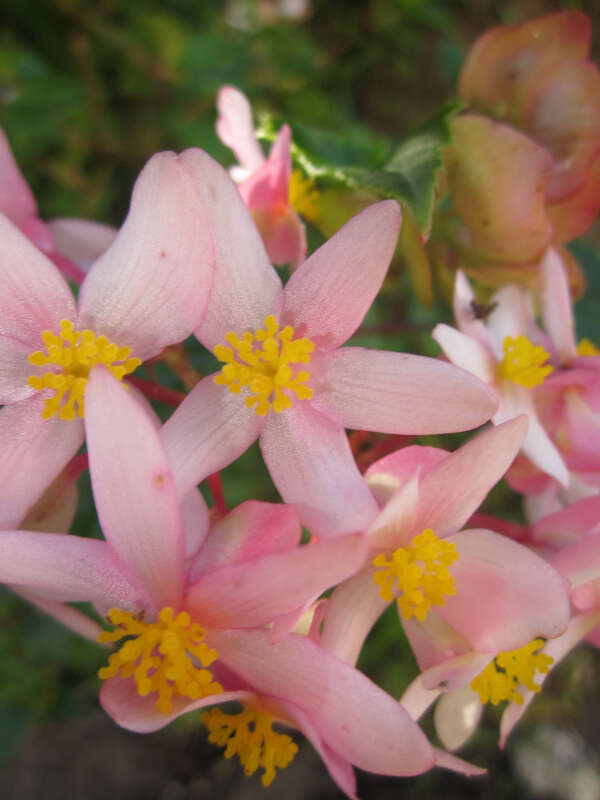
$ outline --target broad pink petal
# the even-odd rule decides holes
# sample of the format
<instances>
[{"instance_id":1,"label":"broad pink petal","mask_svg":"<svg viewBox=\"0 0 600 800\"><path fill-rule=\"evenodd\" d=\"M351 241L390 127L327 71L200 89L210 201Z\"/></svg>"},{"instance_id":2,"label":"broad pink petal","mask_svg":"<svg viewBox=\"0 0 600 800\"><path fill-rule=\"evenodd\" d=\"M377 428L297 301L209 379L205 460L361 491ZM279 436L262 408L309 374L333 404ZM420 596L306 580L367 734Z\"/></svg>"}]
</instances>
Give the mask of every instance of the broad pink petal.
<instances>
[{"instance_id":1,"label":"broad pink petal","mask_svg":"<svg viewBox=\"0 0 600 800\"><path fill-rule=\"evenodd\" d=\"M151 157L134 185L129 213L115 240L93 265L81 287L79 301L80 324L106 336L121 346L131 346L133 355L144 360L160 351L166 346L186 339L200 322L208 299L213 277L214 255L206 196L200 195L188 171L184 157L167 152Z\"/></svg>"},{"instance_id":2,"label":"broad pink petal","mask_svg":"<svg viewBox=\"0 0 600 800\"><path fill-rule=\"evenodd\" d=\"M314 601L320 594L356 572L364 562L366 547L365 537L361 534L350 535L306 545L287 552L271 554L238 563L218 567L203 574L189 587L185 602L186 608L207 627L221 629L259 627Z\"/></svg>"},{"instance_id":3,"label":"broad pink petal","mask_svg":"<svg viewBox=\"0 0 600 800\"><path fill-rule=\"evenodd\" d=\"M306 637L292 633L278 644L269 645L267 632L229 632L211 632L208 639L226 665L237 673L258 691L299 705L306 714L323 740L339 755L359 767L373 772L394 775L413 775L427 770L433 763L432 751L427 739L405 710L392 698L376 686L362 674L328 653Z\"/></svg>"},{"instance_id":4,"label":"broad pink petal","mask_svg":"<svg viewBox=\"0 0 600 800\"><path fill-rule=\"evenodd\" d=\"M91 372L86 389L86 403L85 422L92 483L98 516L107 541L119 557L138 578L158 608L168 605L178 607L182 596L184 547L183 526L177 503L175 486L163 448L151 419L134 397L104 367L95 367Z\"/></svg>"},{"instance_id":5,"label":"broad pink petal","mask_svg":"<svg viewBox=\"0 0 600 800\"><path fill-rule=\"evenodd\" d=\"M592 530L600 521L600 495L595 495L578 501L565 508L546 515L536 521L532 529L534 540L542 544L547 544L561 548L577 541L584 535Z\"/></svg>"},{"instance_id":6,"label":"broad pink petal","mask_svg":"<svg viewBox=\"0 0 600 800\"><path fill-rule=\"evenodd\" d=\"M119 231L111 226L90 220L73 218L62 218L49 221L48 226L54 238L58 250L77 265L81 269L86 272L91 266L108 248L114 240Z\"/></svg>"},{"instance_id":7,"label":"broad pink petal","mask_svg":"<svg viewBox=\"0 0 600 800\"><path fill-rule=\"evenodd\" d=\"M31 346L8 336L0 336L0 404L10 404L35 394L35 390L28 385L28 378L43 371L29 363L28 357L33 351Z\"/></svg>"},{"instance_id":8,"label":"broad pink petal","mask_svg":"<svg viewBox=\"0 0 600 800\"><path fill-rule=\"evenodd\" d=\"M264 420L246 406L244 395L231 393L226 387L216 385L212 376L207 376L198 383L162 428L160 437L167 454L179 496L183 496L200 481L230 464L250 446L259 434Z\"/></svg>"},{"instance_id":9,"label":"broad pink petal","mask_svg":"<svg viewBox=\"0 0 600 800\"><path fill-rule=\"evenodd\" d=\"M191 583L204 572L219 567L247 561L269 554L287 552L296 548L299 543L301 535L301 528L298 516L293 506L249 500L239 505L225 517L214 524L193 562L189 575Z\"/></svg>"},{"instance_id":10,"label":"broad pink petal","mask_svg":"<svg viewBox=\"0 0 600 800\"><path fill-rule=\"evenodd\" d=\"M236 188L223 168L199 149L189 149L180 157L192 176L195 186L209 213L208 226L212 229L215 249L215 271L213 291L205 319L196 329L195 334L207 348L212 349L218 344L225 343L225 335L231 331L239 334L262 327L266 316L277 313L281 294L281 281L269 262L264 246L255 225Z\"/></svg>"},{"instance_id":11,"label":"broad pink petal","mask_svg":"<svg viewBox=\"0 0 600 800\"><path fill-rule=\"evenodd\" d=\"M470 687L470 685L466 685L442 694L434 710L434 722L437 734L446 749L452 751L461 747L471 736L478 726L482 714L483 708L478 696Z\"/></svg>"},{"instance_id":12,"label":"broad pink petal","mask_svg":"<svg viewBox=\"0 0 600 800\"><path fill-rule=\"evenodd\" d=\"M98 643L98 636L102 629L99 624L76 609L66 604L42 598L37 596L33 593L13 588L16 594L17 594L38 608L44 613L50 616L71 630L80 635L95 643Z\"/></svg>"},{"instance_id":13,"label":"broad pink petal","mask_svg":"<svg viewBox=\"0 0 600 800\"><path fill-rule=\"evenodd\" d=\"M543 323L546 331L550 337L558 355L560 363L568 362L577 355L574 328L574 322L567 274L558 252L554 248L549 248L541 262L541 269L543 285L541 294Z\"/></svg>"},{"instance_id":14,"label":"broad pink petal","mask_svg":"<svg viewBox=\"0 0 600 800\"><path fill-rule=\"evenodd\" d=\"M39 395L5 406L0 411L0 484L2 488L2 498L0 502L0 528L18 527L30 508L78 450L84 439L83 425L79 419L72 421L61 420L56 415L45 421L41 416L45 400Z\"/></svg>"},{"instance_id":15,"label":"broad pink petal","mask_svg":"<svg viewBox=\"0 0 600 800\"><path fill-rule=\"evenodd\" d=\"M451 685L452 675L456 672L460 673L470 661L472 654L469 644L452 628L445 621L437 612L437 607L430 610L425 621L420 622L414 618L407 620L402 620L402 624L418 664L422 672L421 677L423 687L428 689L447 688ZM451 673L440 675L437 671L439 665L448 665Z\"/></svg>"},{"instance_id":16,"label":"broad pink petal","mask_svg":"<svg viewBox=\"0 0 600 800\"><path fill-rule=\"evenodd\" d=\"M251 107L245 95L233 86L225 86L220 89L217 99L217 107L219 114L216 125L217 134L223 143L233 151L241 166L252 172L260 167L265 160L255 135L254 130Z\"/></svg>"},{"instance_id":17,"label":"broad pink petal","mask_svg":"<svg viewBox=\"0 0 600 800\"><path fill-rule=\"evenodd\" d=\"M69 287L53 264L6 218L0 214L0 240L2 244L0 263L0 335L10 337L28 346L31 352L43 348L42 331L49 329L58 334L60 319L75 319L75 302Z\"/></svg>"},{"instance_id":18,"label":"broad pink petal","mask_svg":"<svg viewBox=\"0 0 600 800\"><path fill-rule=\"evenodd\" d=\"M296 270L286 285L284 295L283 319L297 330L299 335L309 337L319 349L330 350L344 343L358 328L381 286L393 254L401 224L401 210L396 202L388 200L370 206L355 216Z\"/></svg>"},{"instance_id":19,"label":"broad pink petal","mask_svg":"<svg viewBox=\"0 0 600 800\"><path fill-rule=\"evenodd\" d=\"M369 466L364 475L369 487L382 506L390 500L393 495L416 475L421 478L435 466L446 458L450 456L449 452L439 448L412 445L400 449L378 460Z\"/></svg>"},{"instance_id":20,"label":"broad pink petal","mask_svg":"<svg viewBox=\"0 0 600 800\"><path fill-rule=\"evenodd\" d=\"M425 689L422 684L420 675L418 675L411 683L405 691L399 701L416 722L424 714L440 695L440 690L436 689Z\"/></svg>"},{"instance_id":21,"label":"broad pink petal","mask_svg":"<svg viewBox=\"0 0 600 800\"><path fill-rule=\"evenodd\" d=\"M486 383L493 383L496 375L496 363L490 349L471 336L445 324L437 324L432 332L432 336L439 345L447 358L455 365L467 371Z\"/></svg>"},{"instance_id":22,"label":"broad pink petal","mask_svg":"<svg viewBox=\"0 0 600 800\"><path fill-rule=\"evenodd\" d=\"M344 429L314 409L305 401L298 401L289 409L281 413L269 413L260 440L262 453L272 478L284 501L295 505L302 521L314 535L325 537L366 530L377 513L377 505L355 464Z\"/></svg>"},{"instance_id":23,"label":"broad pink petal","mask_svg":"<svg viewBox=\"0 0 600 800\"><path fill-rule=\"evenodd\" d=\"M0 173L2 177L0 184L0 212L4 214L19 227L32 217L37 216L37 205L34 197L18 166L14 157L7 138L0 128Z\"/></svg>"}]
</instances>

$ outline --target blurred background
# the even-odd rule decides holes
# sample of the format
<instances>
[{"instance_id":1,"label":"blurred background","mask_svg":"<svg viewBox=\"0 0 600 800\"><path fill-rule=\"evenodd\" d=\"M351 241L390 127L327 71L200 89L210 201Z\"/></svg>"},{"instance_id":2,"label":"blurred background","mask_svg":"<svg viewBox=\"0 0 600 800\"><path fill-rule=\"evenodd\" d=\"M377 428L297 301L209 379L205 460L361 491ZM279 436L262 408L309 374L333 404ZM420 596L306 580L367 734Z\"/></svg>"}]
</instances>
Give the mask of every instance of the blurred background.
<instances>
[{"instance_id":1,"label":"blurred background","mask_svg":"<svg viewBox=\"0 0 600 800\"><path fill-rule=\"evenodd\" d=\"M35 192L43 220L61 216L87 217L119 226L127 210L132 183L149 156L159 150L201 146L227 166L234 156L220 144L214 132L216 92L226 82L246 91L258 117L266 112L344 152L345 162L365 165L413 131L455 93L455 81L466 51L480 33L499 22L518 22L557 9L581 8L589 14L598 35L599 0L580 2L461 0L161 0L0 0L0 120L23 172ZM208 744L198 715L190 715L153 736L135 736L119 729L97 706L98 671L104 654L2 590L0 597L0 796L5 800L72 798L76 800L180 800L274 798L327 800L342 797L306 742L292 765L279 773L269 790L262 789L258 775L246 779L238 763L224 760L221 750ZM440 770L410 781L359 774L359 795L363 798L454 798L600 800L600 684L597 679L600 656L584 646L557 668L502 753L496 748L499 709L488 709L479 732L459 755L490 770L485 778L465 779ZM428 333L434 323L450 317L446 307L425 309L412 302L405 290L387 294L368 319L360 341L373 346L437 353ZM392 609L378 624L358 665L394 696L399 696L417 671ZM575 246L591 287L578 308L579 332L593 337L600 309L600 238L597 225ZM248 498L277 499L255 448L223 474L227 498L231 506ZM87 479L81 477L81 504L72 530L80 534L98 535ZM499 487L488 502L488 509L507 509L518 519L519 510L508 490ZM455 448L460 439L445 437L443 446ZM600 55L600 35L595 36L595 59ZM192 354L201 370L205 355ZM390 329L390 317L402 321ZM424 728L433 735L430 718Z\"/></svg>"}]
</instances>

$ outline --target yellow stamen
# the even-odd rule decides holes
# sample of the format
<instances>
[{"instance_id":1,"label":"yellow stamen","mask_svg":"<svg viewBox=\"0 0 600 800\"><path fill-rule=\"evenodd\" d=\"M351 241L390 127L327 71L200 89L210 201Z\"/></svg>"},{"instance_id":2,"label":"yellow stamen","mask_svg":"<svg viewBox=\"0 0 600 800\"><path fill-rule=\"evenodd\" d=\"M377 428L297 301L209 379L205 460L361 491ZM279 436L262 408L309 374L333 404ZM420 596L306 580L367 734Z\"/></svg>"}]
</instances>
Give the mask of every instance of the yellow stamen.
<instances>
[{"instance_id":1,"label":"yellow stamen","mask_svg":"<svg viewBox=\"0 0 600 800\"><path fill-rule=\"evenodd\" d=\"M580 356L596 356L600 355L600 350L592 341L587 338L583 338L579 343L577 347L577 354Z\"/></svg>"},{"instance_id":2,"label":"yellow stamen","mask_svg":"<svg viewBox=\"0 0 600 800\"><path fill-rule=\"evenodd\" d=\"M131 348L125 346L121 347L109 341L106 336L96 336L91 330L75 331L71 321L64 319L60 321L60 337L48 330L42 332L42 338L46 347L46 353L37 350L28 357L29 362L35 366L58 365L62 370L45 372L42 376L33 374L28 380L29 386L39 391L51 389L56 393L46 400L42 417L48 419L57 413L61 419L74 420L77 413L80 417L84 417L84 393L90 370L97 364L104 364L117 379L121 380L127 374L131 373L143 362L138 358L130 358Z\"/></svg>"},{"instance_id":3,"label":"yellow stamen","mask_svg":"<svg viewBox=\"0 0 600 800\"><path fill-rule=\"evenodd\" d=\"M482 704L489 702L496 705L505 699L519 704L523 704L523 698L519 690L523 686L536 693L542 688L534 682L536 672L547 673L554 659L539 650L545 645L543 640L538 638L521 648L511 651L501 652L487 665L483 671L472 680L470 685L473 690L478 693Z\"/></svg>"},{"instance_id":4,"label":"yellow stamen","mask_svg":"<svg viewBox=\"0 0 600 800\"><path fill-rule=\"evenodd\" d=\"M547 351L541 346L536 346L521 333L515 338L508 336L504 337L503 346L504 356L499 365L499 371L500 377L514 382L527 388L532 388L542 384L546 376L555 370L553 366L545 363L550 357Z\"/></svg>"},{"instance_id":5,"label":"yellow stamen","mask_svg":"<svg viewBox=\"0 0 600 800\"><path fill-rule=\"evenodd\" d=\"M295 371L291 365L309 364L315 344L307 338L293 339L294 329L289 325L280 330L279 325L274 315L270 315L264 320L265 329L258 329L254 333L246 332L241 338L234 332L227 333L225 337L231 346L217 345L214 349L215 356L226 365L214 379L217 385L227 386L232 393L237 394L244 388L250 393L245 402L247 406L254 409L257 415L263 416L272 408L277 414L292 406L291 392L299 399L311 399L313 390L305 385L311 375L305 370Z\"/></svg>"},{"instance_id":6,"label":"yellow stamen","mask_svg":"<svg viewBox=\"0 0 600 800\"><path fill-rule=\"evenodd\" d=\"M125 637L129 637L109 659L109 664L99 670L98 675L103 680L120 675L124 678L134 677L138 692L142 697L157 691L156 707L167 714L173 710L172 696L182 696L193 700L223 692L221 685L213 681L213 674L207 668L217 657L217 652L204 643L205 631L200 625L193 623L187 612L181 612L175 616L172 608L167 606L161 610L156 623L148 623L128 612L112 608L107 617L116 630L102 632L97 639L101 642L115 642ZM195 664L199 664L205 668L200 669Z\"/></svg>"},{"instance_id":7,"label":"yellow stamen","mask_svg":"<svg viewBox=\"0 0 600 800\"><path fill-rule=\"evenodd\" d=\"M315 189L315 183L313 178L305 178L298 169L292 171L289 184L289 201L295 211L309 221L313 221L317 219L319 215L319 209L317 203L320 196L319 191Z\"/></svg>"},{"instance_id":8,"label":"yellow stamen","mask_svg":"<svg viewBox=\"0 0 600 800\"><path fill-rule=\"evenodd\" d=\"M283 769L293 760L298 748L290 736L272 731L274 719L270 714L245 707L239 714L226 714L217 709L203 713L202 720L209 730L209 741L222 747L226 745L225 757L238 756L247 776L252 775L260 766L264 770L261 780L263 786L268 787L276 776L276 768Z\"/></svg>"},{"instance_id":9,"label":"yellow stamen","mask_svg":"<svg viewBox=\"0 0 600 800\"><path fill-rule=\"evenodd\" d=\"M373 561L374 566L384 568L375 572L373 576L374 581L380 588L380 596L389 603L396 597L399 611L404 619L409 619L414 615L419 621L424 621L431 605L445 605L445 597L456 594L455 581L447 567L459 558L454 544L439 539L431 529L427 529L412 539L408 546L394 551L389 561L384 553L378 554Z\"/></svg>"}]
</instances>

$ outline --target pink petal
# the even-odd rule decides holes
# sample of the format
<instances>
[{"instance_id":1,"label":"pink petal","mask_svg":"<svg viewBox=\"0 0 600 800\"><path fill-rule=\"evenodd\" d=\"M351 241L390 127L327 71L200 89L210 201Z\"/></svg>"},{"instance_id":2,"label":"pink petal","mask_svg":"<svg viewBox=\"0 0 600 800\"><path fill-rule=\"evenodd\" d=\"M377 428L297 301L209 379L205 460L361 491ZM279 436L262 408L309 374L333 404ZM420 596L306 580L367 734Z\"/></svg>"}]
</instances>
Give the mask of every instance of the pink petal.
<instances>
[{"instance_id":1,"label":"pink petal","mask_svg":"<svg viewBox=\"0 0 600 800\"><path fill-rule=\"evenodd\" d=\"M591 531L600 521L600 495L595 495L578 501L563 509L544 516L536 521L532 529L534 542L562 548L564 546L577 541L585 534Z\"/></svg>"},{"instance_id":2,"label":"pink petal","mask_svg":"<svg viewBox=\"0 0 600 800\"><path fill-rule=\"evenodd\" d=\"M458 269L455 275L455 281L453 297L453 308L457 326L461 332L477 341L485 348L489 348L489 335L485 325L482 320L477 318L476 311L476 299L468 279L462 270Z\"/></svg>"},{"instance_id":3,"label":"pink petal","mask_svg":"<svg viewBox=\"0 0 600 800\"><path fill-rule=\"evenodd\" d=\"M559 255L555 249L549 247L541 263L541 268L543 287L541 294L542 306L542 314L545 330L549 335L556 350L561 363L569 361L577 355L574 330L574 323L567 274Z\"/></svg>"},{"instance_id":4,"label":"pink petal","mask_svg":"<svg viewBox=\"0 0 600 800\"><path fill-rule=\"evenodd\" d=\"M153 155L140 174L133 189L129 214L115 240L93 265L81 287L79 300L80 324L106 336L121 346L131 346L134 356L144 360L161 351L165 346L184 340L198 325L204 312L212 282L214 255L206 198L200 195L188 171L185 157L166 152Z\"/></svg>"},{"instance_id":5,"label":"pink petal","mask_svg":"<svg viewBox=\"0 0 600 800\"><path fill-rule=\"evenodd\" d=\"M2 177L0 184L0 212L4 214L19 227L30 218L37 216L37 205L34 197L28 185L20 171L12 152L7 138L0 128L0 173Z\"/></svg>"},{"instance_id":6,"label":"pink petal","mask_svg":"<svg viewBox=\"0 0 600 800\"><path fill-rule=\"evenodd\" d=\"M494 383L496 376L496 363L490 350L474 338L445 324L437 324L432 332L432 336L440 346L446 356L452 363L474 375L481 380L488 383Z\"/></svg>"},{"instance_id":7,"label":"pink petal","mask_svg":"<svg viewBox=\"0 0 600 800\"><path fill-rule=\"evenodd\" d=\"M253 212L260 209L270 209L275 212L278 206L286 207L289 203L289 183L291 172L291 158L290 154L291 132L288 125L283 125L273 145L267 161L246 180L239 184L238 189L247 207Z\"/></svg>"},{"instance_id":8,"label":"pink petal","mask_svg":"<svg viewBox=\"0 0 600 800\"><path fill-rule=\"evenodd\" d=\"M423 624L415 619L402 620L402 624L420 669L422 686L427 689L444 689L457 685L462 685L462 671L470 666L473 655L468 643L437 613L437 609L432 609ZM479 672L490 659L487 655ZM455 674L461 676L457 683Z\"/></svg>"},{"instance_id":9,"label":"pink petal","mask_svg":"<svg viewBox=\"0 0 600 800\"><path fill-rule=\"evenodd\" d=\"M194 488L180 501L180 509L184 528L185 546L185 557L188 559L195 555L204 542L209 530L210 521L208 508L201 493L198 489Z\"/></svg>"},{"instance_id":10,"label":"pink petal","mask_svg":"<svg viewBox=\"0 0 600 800\"><path fill-rule=\"evenodd\" d=\"M521 334L533 339L535 330L534 317L529 295L518 286L511 284L501 288L492 297L492 301L495 305L487 318L487 328L498 362L504 358L503 343L506 336L516 337Z\"/></svg>"},{"instance_id":11,"label":"pink petal","mask_svg":"<svg viewBox=\"0 0 600 800\"><path fill-rule=\"evenodd\" d=\"M28 378L43 371L29 363L28 357L33 351L31 346L8 336L0 336L0 404L9 404L26 398L36 393L28 384Z\"/></svg>"},{"instance_id":12,"label":"pink petal","mask_svg":"<svg viewBox=\"0 0 600 800\"><path fill-rule=\"evenodd\" d=\"M367 483L381 505L387 503L396 491L407 484L410 479L416 474L421 478L435 466L446 458L450 456L449 452L439 448L411 445L400 449L382 458L371 464L364 474Z\"/></svg>"},{"instance_id":13,"label":"pink petal","mask_svg":"<svg viewBox=\"0 0 600 800\"><path fill-rule=\"evenodd\" d=\"M442 361L415 355L350 347L345 347L330 353L319 354L314 360L319 379L315 382L315 406L347 428L389 433L418 434L448 433L473 428L488 420L497 408L497 402L491 389L468 373ZM441 394L445 402L438 402Z\"/></svg>"},{"instance_id":14,"label":"pink petal","mask_svg":"<svg viewBox=\"0 0 600 800\"><path fill-rule=\"evenodd\" d=\"M440 690L434 689L425 689L422 684L420 675L418 675L407 688L399 701L413 719L418 720L424 714L440 695Z\"/></svg>"},{"instance_id":15,"label":"pink petal","mask_svg":"<svg viewBox=\"0 0 600 800\"><path fill-rule=\"evenodd\" d=\"M420 480L418 470L410 480L394 493L373 522L368 531L369 540L373 551L392 550L404 546L419 532L420 509L419 500L419 484Z\"/></svg>"},{"instance_id":16,"label":"pink petal","mask_svg":"<svg viewBox=\"0 0 600 800\"><path fill-rule=\"evenodd\" d=\"M434 721L437 734L444 747L451 751L458 749L468 740L478 727L483 708L478 696L468 684L442 694L435 708L434 715Z\"/></svg>"},{"instance_id":17,"label":"pink petal","mask_svg":"<svg viewBox=\"0 0 600 800\"><path fill-rule=\"evenodd\" d=\"M366 550L365 537L361 534L352 534L327 541L310 544L287 552L270 554L247 561L218 567L201 575L188 590L185 602L186 608L208 628L217 629L258 627L313 601L323 592L356 572L364 562Z\"/></svg>"},{"instance_id":18,"label":"pink petal","mask_svg":"<svg viewBox=\"0 0 600 800\"><path fill-rule=\"evenodd\" d=\"M158 608L168 605L178 607L182 596L184 546L183 529L174 483L165 454L151 419L134 397L104 367L94 367L86 388L86 403L85 422L92 483L98 516L107 541L126 565L138 578Z\"/></svg>"},{"instance_id":19,"label":"pink petal","mask_svg":"<svg viewBox=\"0 0 600 800\"><path fill-rule=\"evenodd\" d=\"M327 537L366 529L377 513L377 505L355 464L344 429L314 409L306 402L300 401L281 413L270 413L260 438L261 450L272 478L284 501L295 505L303 524L315 535Z\"/></svg>"},{"instance_id":20,"label":"pink petal","mask_svg":"<svg viewBox=\"0 0 600 800\"><path fill-rule=\"evenodd\" d=\"M469 777L485 775L488 771L484 768L481 768L438 748L433 748L436 766L454 771Z\"/></svg>"},{"instance_id":21,"label":"pink petal","mask_svg":"<svg viewBox=\"0 0 600 800\"><path fill-rule=\"evenodd\" d=\"M376 686L362 674L328 653L306 637L293 633L277 644L269 646L267 632L210 632L210 644L216 648L222 661L258 691L297 704L307 715L322 739L340 756L359 767L373 772L394 775L413 775L427 770L433 763L431 748L426 738L404 709L392 698Z\"/></svg>"},{"instance_id":22,"label":"pink petal","mask_svg":"<svg viewBox=\"0 0 600 800\"><path fill-rule=\"evenodd\" d=\"M0 503L0 528L18 527L30 508L78 450L84 439L83 425L80 420L66 421L54 416L45 421L41 415L44 405L44 397L38 396L5 406L0 411L0 484L2 488L2 499Z\"/></svg>"},{"instance_id":23,"label":"pink petal","mask_svg":"<svg viewBox=\"0 0 600 800\"><path fill-rule=\"evenodd\" d=\"M160 437L167 454L179 496L183 496L200 481L230 464L250 446L259 434L263 421L254 411L245 406L245 396L231 393L226 387L216 385L212 376L207 376L198 383L161 429Z\"/></svg>"},{"instance_id":24,"label":"pink petal","mask_svg":"<svg viewBox=\"0 0 600 800\"><path fill-rule=\"evenodd\" d=\"M571 587L571 600L576 609L580 611L586 611L600 607L600 536L597 532L582 536L581 540L565 546L549 559L551 564L569 583Z\"/></svg>"},{"instance_id":25,"label":"pink petal","mask_svg":"<svg viewBox=\"0 0 600 800\"><path fill-rule=\"evenodd\" d=\"M199 149L189 149L182 154L181 159L192 176L196 189L208 210L209 217L208 224L213 232L215 252L215 273L213 290L205 319L196 329L196 335L209 350L225 341L224 336L231 331L239 334L262 327L266 316L277 313L281 292L281 281L270 264L259 234L236 188L222 167Z\"/></svg>"},{"instance_id":26,"label":"pink petal","mask_svg":"<svg viewBox=\"0 0 600 800\"><path fill-rule=\"evenodd\" d=\"M14 592L38 608L44 613L52 617L63 625L79 635L95 643L98 643L98 636L102 629L99 624L76 609L68 605L39 597L32 593L25 591L15 589Z\"/></svg>"},{"instance_id":27,"label":"pink petal","mask_svg":"<svg viewBox=\"0 0 600 800\"><path fill-rule=\"evenodd\" d=\"M388 200L368 207L351 219L330 239L303 263L301 269L296 270L286 285L282 319L297 329L299 335L309 337L319 349L333 349L347 340L358 328L381 286L393 254L401 224L401 213L397 202Z\"/></svg>"},{"instance_id":28,"label":"pink petal","mask_svg":"<svg viewBox=\"0 0 600 800\"><path fill-rule=\"evenodd\" d=\"M223 143L233 151L241 166L252 172L260 167L265 160L256 138L253 124L251 107L245 95L235 87L225 86L220 89L217 99L217 107L219 114L216 125L217 134Z\"/></svg>"},{"instance_id":29,"label":"pink petal","mask_svg":"<svg viewBox=\"0 0 600 800\"><path fill-rule=\"evenodd\" d=\"M111 226L90 220L71 218L62 218L49 221L48 226L54 238L58 250L77 265L81 269L86 272L97 259L105 252L115 239L118 231Z\"/></svg>"}]
</instances>

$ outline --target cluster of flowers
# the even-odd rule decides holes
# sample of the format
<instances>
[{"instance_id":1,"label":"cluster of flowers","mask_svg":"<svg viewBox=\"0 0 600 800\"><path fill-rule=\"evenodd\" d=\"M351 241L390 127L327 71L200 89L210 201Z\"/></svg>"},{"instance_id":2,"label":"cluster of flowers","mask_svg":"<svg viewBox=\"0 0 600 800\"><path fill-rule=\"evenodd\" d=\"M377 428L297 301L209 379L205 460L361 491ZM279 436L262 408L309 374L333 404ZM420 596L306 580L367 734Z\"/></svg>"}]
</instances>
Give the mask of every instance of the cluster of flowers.
<instances>
[{"instance_id":1,"label":"cluster of flowers","mask_svg":"<svg viewBox=\"0 0 600 800\"><path fill-rule=\"evenodd\" d=\"M220 91L218 133L239 158L239 185L201 149L154 155L134 186L129 215L120 231L77 219L43 223L4 138L0 142L3 192L0 196L0 440L1 444L0 581L77 632L110 648L101 676L101 705L120 726L148 733L193 710L212 706L202 716L211 740L238 757L248 775L261 768L264 786L293 759L298 746L272 724L301 731L317 750L340 789L352 798L356 794L353 766L396 777L422 773L436 764L472 775L483 771L452 754L476 728L483 703L508 701L500 728L503 742L553 666L584 637L600 645L600 352L589 342L575 343L568 278L561 252L548 240L535 270L537 290L505 284L483 309L463 271L456 272L454 307L458 329L438 324L433 334L449 360L341 345L354 334L381 287L401 228L401 208L390 199L365 208L308 258L301 214L310 219L318 202L318 191L290 168L290 129L284 125L266 160L254 136L250 107L243 95L229 87ZM399 701L354 668L372 625L393 602L422 672ZM168 399L170 391L130 375L142 364L193 335L217 357L220 369L197 382L163 425L144 395ZM411 444L386 455L360 474L345 429L414 435L466 431L491 419L493 424L454 452ZM229 512L220 498L218 473L257 440L283 504L248 500ZM539 40L525 27L488 33L465 66L462 85L499 92L508 79L487 83L473 63ZM528 525L510 523L477 512L488 491L503 475L525 498ZM74 480L88 465L103 542L69 533L77 501ZM573 49L582 37L580 14L543 19L570 35ZM431 745L417 720L436 699L435 722L444 750ZM545 210L557 215L568 168L554 162L557 188ZM103 627L69 603L89 601L106 623ZM284 287L271 263L291 262L296 268ZM209 512L197 484L209 479L216 505ZM582 180L597 171L600 139L597 135L594 166L581 167ZM481 123L466 115L456 119L456 130ZM532 47L522 75L533 76L531 58L543 57ZM77 301L65 277L78 284ZM239 710L214 708L235 701ZM535 110L523 123L535 127Z\"/></svg>"}]
</instances>

